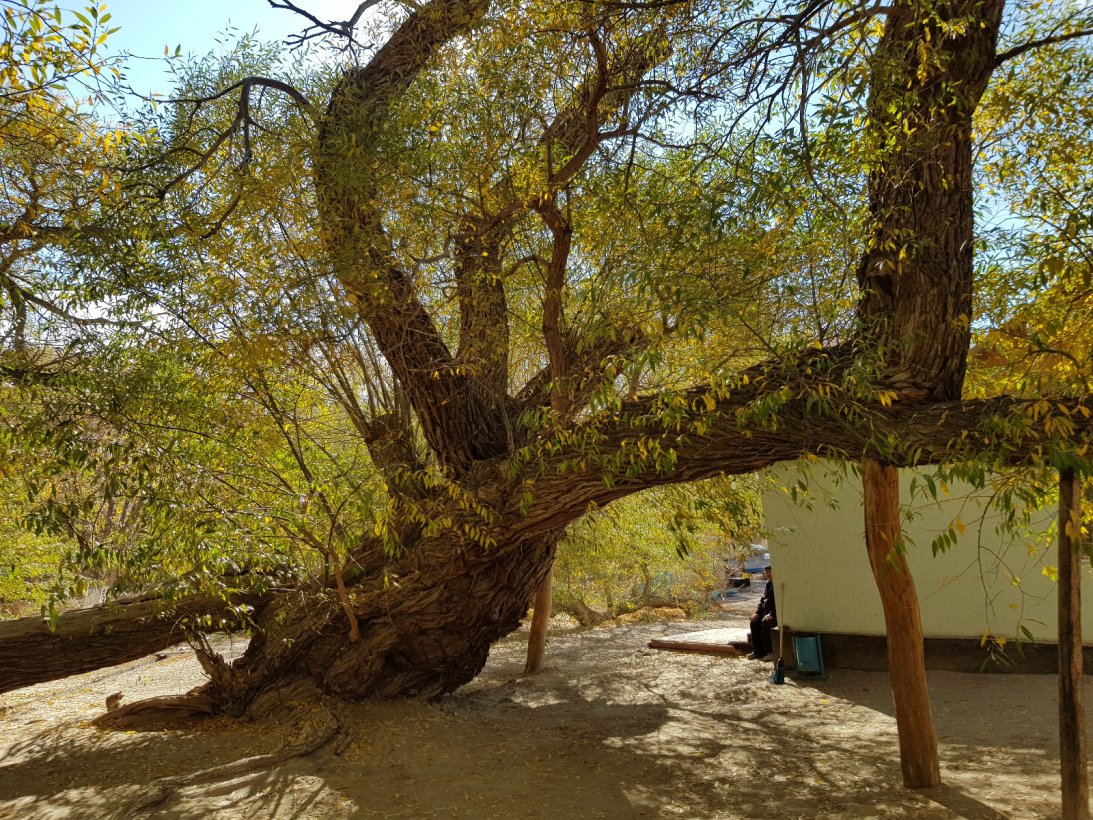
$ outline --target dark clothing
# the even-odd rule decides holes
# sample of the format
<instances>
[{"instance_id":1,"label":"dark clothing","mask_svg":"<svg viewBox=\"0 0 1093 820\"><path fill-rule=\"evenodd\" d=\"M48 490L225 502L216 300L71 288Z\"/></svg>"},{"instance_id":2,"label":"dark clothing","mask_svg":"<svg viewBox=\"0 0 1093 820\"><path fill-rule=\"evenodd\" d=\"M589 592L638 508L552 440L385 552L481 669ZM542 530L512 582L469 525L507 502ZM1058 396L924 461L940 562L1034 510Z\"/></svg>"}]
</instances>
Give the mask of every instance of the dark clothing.
<instances>
[{"instance_id":1,"label":"dark clothing","mask_svg":"<svg viewBox=\"0 0 1093 820\"><path fill-rule=\"evenodd\" d=\"M772 628L772 622L767 621L763 621L757 616L753 616L750 623L751 635L751 643L752 651L756 656L761 658L765 657L773 652Z\"/></svg>"},{"instance_id":2,"label":"dark clothing","mask_svg":"<svg viewBox=\"0 0 1093 820\"><path fill-rule=\"evenodd\" d=\"M756 615L761 618L769 614L772 616L772 622L776 625L777 619L776 604L774 594L774 586L773 581L769 580L765 583L764 593L760 600L757 608Z\"/></svg>"},{"instance_id":3,"label":"dark clothing","mask_svg":"<svg viewBox=\"0 0 1093 820\"><path fill-rule=\"evenodd\" d=\"M768 580L765 586L764 593L758 605L756 613L750 620L752 650L756 655L763 657L773 652L771 632L773 627L777 625L777 617L773 582ZM771 620L764 620L767 615L772 615Z\"/></svg>"}]
</instances>

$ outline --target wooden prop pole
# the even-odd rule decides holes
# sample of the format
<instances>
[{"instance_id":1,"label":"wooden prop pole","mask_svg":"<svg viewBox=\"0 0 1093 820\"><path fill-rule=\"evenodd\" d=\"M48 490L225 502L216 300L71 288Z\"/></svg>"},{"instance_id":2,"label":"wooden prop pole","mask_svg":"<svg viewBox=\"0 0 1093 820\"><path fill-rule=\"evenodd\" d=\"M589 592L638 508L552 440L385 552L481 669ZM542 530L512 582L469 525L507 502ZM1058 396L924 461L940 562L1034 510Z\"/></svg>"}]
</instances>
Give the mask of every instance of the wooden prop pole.
<instances>
[{"instance_id":1,"label":"wooden prop pole","mask_svg":"<svg viewBox=\"0 0 1093 820\"><path fill-rule=\"evenodd\" d=\"M1060 470L1058 535L1058 626L1060 751L1062 794L1062 812L1064 820L1084 820L1090 817L1089 805L1085 720L1083 698L1083 666L1081 620L1081 592L1080 587L1082 563L1081 536L1081 482L1072 467Z\"/></svg>"},{"instance_id":2,"label":"wooden prop pole","mask_svg":"<svg viewBox=\"0 0 1093 820\"><path fill-rule=\"evenodd\" d=\"M552 601L552 589L553 567L551 567L535 594L533 606L533 615L530 631L525 673L535 673L540 670L545 650L545 646L551 613Z\"/></svg>"},{"instance_id":3,"label":"wooden prop pole","mask_svg":"<svg viewBox=\"0 0 1093 820\"><path fill-rule=\"evenodd\" d=\"M900 549L899 476L897 469L872 460L862 462L866 542L870 562L880 595L886 624L889 675L894 699L904 785L913 788L937 786L940 782L940 771L935 734L930 711L925 668L923 637L918 600L913 581L903 553Z\"/></svg>"}]
</instances>

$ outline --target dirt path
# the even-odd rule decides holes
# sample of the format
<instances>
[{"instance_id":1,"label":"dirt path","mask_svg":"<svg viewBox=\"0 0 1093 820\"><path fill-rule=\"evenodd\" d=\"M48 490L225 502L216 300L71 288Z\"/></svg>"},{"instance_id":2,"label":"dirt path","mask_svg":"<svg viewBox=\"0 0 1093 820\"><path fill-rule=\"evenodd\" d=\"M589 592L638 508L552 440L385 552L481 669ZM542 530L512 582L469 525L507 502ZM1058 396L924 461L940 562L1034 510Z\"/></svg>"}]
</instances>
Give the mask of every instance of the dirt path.
<instances>
[{"instance_id":1,"label":"dirt path","mask_svg":"<svg viewBox=\"0 0 1093 820\"><path fill-rule=\"evenodd\" d=\"M825 683L769 685L770 665L736 658L655 651L645 647L650 638L739 623L739 614L714 621L635 623L590 630L555 630L548 646L547 669L533 678L521 675L526 635L520 632L499 644L480 679L436 703L359 703L344 710L348 732L342 743L278 768L182 791L151 814L182 818L567 818L790 818L799 817L1032 818L1059 815L1055 677L931 673L930 685L946 786L925 793L900 788L897 742L887 681L882 674L836 670ZM132 816L131 802L154 778L187 773L283 747L295 726L215 719L183 729L152 732L101 732L89 724L111 692L122 690L128 700L187 689L201 681L200 671L187 650L0 696L0 818L95 818Z\"/></svg>"}]
</instances>

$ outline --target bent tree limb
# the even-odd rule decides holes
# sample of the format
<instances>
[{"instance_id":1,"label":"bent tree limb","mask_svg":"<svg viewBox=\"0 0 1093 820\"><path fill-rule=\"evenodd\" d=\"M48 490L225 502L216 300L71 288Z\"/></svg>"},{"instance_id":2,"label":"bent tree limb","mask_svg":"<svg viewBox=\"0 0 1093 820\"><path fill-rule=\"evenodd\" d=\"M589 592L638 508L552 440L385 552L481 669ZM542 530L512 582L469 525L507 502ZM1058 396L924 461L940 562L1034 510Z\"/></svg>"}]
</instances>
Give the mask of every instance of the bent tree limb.
<instances>
[{"instance_id":1,"label":"bent tree limb","mask_svg":"<svg viewBox=\"0 0 1093 820\"><path fill-rule=\"evenodd\" d=\"M754 382L729 394L708 387L626 403L611 423L589 419L567 445L479 465L469 487L492 518L487 521L449 506L453 528L419 540L399 559L384 558L382 544L361 544L347 570L348 597L360 624L361 640L351 643L344 608L331 590L286 590L271 598L186 598L170 604L149 599L62 614L55 633L39 617L0 623L0 692L130 661L185 640L184 621L207 617L232 620L232 605L244 604L258 608L256 633L248 652L234 667L226 689L215 696L218 710L241 711L276 676L290 672L313 676L323 689L350 697L432 696L451 691L474 677L484 663L491 644L517 627L534 592L543 582L562 528L585 513L590 503L601 505L649 486L690 481L726 473L742 474L810 454L856 460L875 458L900 467L968 458L984 447L1004 453L1007 463L1033 462L1093 440L1093 412L1079 400L1061 404L1071 422L1067 438L1047 437L1042 424L1032 424L1034 400L1000 399L865 410L850 418L809 412L804 399L787 400L778 410L775 430L748 421L747 410L776 388ZM468 537L462 525L480 528L479 540ZM658 465L649 454L672 454ZM664 404L682 408L665 415ZM705 396L717 395L711 410Z\"/></svg>"},{"instance_id":2,"label":"bent tree limb","mask_svg":"<svg viewBox=\"0 0 1093 820\"><path fill-rule=\"evenodd\" d=\"M811 455L851 461L873 458L898 467L920 466L973 459L982 452L996 453L998 466L1040 463L1057 451L1074 450L1093 441L1093 400L1072 400L1055 404L1060 416L1066 418L1067 436L1046 433L1042 421L1034 422L1041 401L1008 397L929 404L904 408L858 407L852 415L816 412L807 400L808 386L800 386L802 396L785 401L763 424L745 419L752 409L778 390L779 381L765 386L752 383L734 392L707 387L622 404L609 420L591 420L572 431L564 445L547 445L524 457L538 475L528 479L533 501L529 506L517 495L508 501L513 533L527 534L545 526L563 526L584 514L590 502L601 505L651 486L700 480L722 474L741 475Z\"/></svg>"},{"instance_id":3,"label":"bent tree limb","mask_svg":"<svg viewBox=\"0 0 1093 820\"><path fill-rule=\"evenodd\" d=\"M68 676L128 662L185 641L187 623L210 619L213 623L239 622L239 606L261 608L272 596L241 596L229 601L210 596L191 596L172 603L150 597L66 612L60 616L54 629L39 616L0 622L0 693Z\"/></svg>"},{"instance_id":4,"label":"bent tree limb","mask_svg":"<svg viewBox=\"0 0 1093 820\"><path fill-rule=\"evenodd\" d=\"M585 513L591 501L600 505L648 486L751 471L811 452L828 455L841 446L844 459L877 457L870 433L860 424L832 418L826 424L783 434L742 424L728 411L707 433L680 432L687 419L703 420L705 410L652 421L653 415L632 419L629 427L600 442L597 458L590 458L588 446L559 450L520 469L519 461L498 460L480 466L474 475L477 500L487 512L459 512L454 503L447 508L453 526L421 539L397 559L389 559L379 570L351 579L348 593L360 628L360 640L348 641L349 627L337 599L332 594L286 596L265 610L248 651L235 665L219 696L223 711L240 712L271 682L290 674L314 678L321 690L346 697L431 697L452 691L473 678L485 663L491 644L517 627L535 590L543 583L564 526ZM1021 406L969 402L907 410L896 420L881 412L873 413L879 440L902 423L916 443L914 464L959 456L953 442L992 428L999 409L1019 410ZM677 462L660 470L648 463L627 478L626 467L643 432L649 449L676 452ZM1093 434L1093 423L1086 421L1074 435L1087 437Z\"/></svg>"}]
</instances>

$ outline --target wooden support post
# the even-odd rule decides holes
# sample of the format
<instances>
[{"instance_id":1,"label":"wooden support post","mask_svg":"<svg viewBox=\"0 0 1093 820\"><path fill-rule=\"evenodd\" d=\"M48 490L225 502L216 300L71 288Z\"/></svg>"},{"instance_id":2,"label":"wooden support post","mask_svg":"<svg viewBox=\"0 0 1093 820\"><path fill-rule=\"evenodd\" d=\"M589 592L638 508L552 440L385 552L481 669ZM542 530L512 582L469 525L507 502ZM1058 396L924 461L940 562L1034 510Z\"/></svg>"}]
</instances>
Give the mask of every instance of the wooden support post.
<instances>
[{"instance_id":1,"label":"wooden support post","mask_svg":"<svg viewBox=\"0 0 1093 820\"><path fill-rule=\"evenodd\" d=\"M553 567L552 566L536 592L533 605L533 615L530 632L525 673L534 673L540 670L545 649L546 639L551 612Z\"/></svg>"},{"instance_id":2,"label":"wooden support post","mask_svg":"<svg viewBox=\"0 0 1093 820\"><path fill-rule=\"evenodd\" d=\"M1083 666L1081 620L1081 592L1080 588L1082 561L1081 536L1081 483L1073 468L1060 469L1058 534L1058 628L1060 745L1062 796L1062 815L1065 820L1089 819L1089 802L1083 686Z\"/></svg>"},{"instance_id":3,"label":"wooden support post","mask_svg":"<svg viewBox=\"0 0 1093 820\"><path fill-rule=\"evenodd\" d=\"M870 562L880 595L886 624L889 674L894 699L904 785L913 789L940 785L940 771L936 739L930 711L925 669L923 636L917 595L905 557L900 549L899 476L897 469L866 459L863 463L863 480L866 544Z\"/></svg>"}]
</instances>

